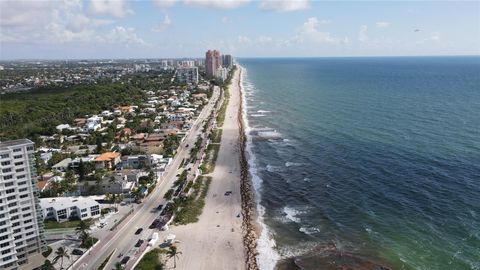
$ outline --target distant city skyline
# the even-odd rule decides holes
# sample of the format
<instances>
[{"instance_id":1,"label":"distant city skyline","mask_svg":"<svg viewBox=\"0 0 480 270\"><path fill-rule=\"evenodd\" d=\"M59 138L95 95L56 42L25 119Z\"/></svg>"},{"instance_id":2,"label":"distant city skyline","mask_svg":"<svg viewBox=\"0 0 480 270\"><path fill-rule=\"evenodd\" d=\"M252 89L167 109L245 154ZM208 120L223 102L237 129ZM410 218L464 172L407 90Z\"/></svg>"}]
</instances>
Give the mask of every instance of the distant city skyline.
<instances>
[{"instance_id":1,"label":"distant city skyline","mask_svg":"<svg viewBox=\"0 0 480 270\"><path fill-rule=\"evenodd\" d=\"M146 1L105 0L39 1L17 1L8 0L0 2L0 60L23 59L64 59L157 58L204 57L206 49L214 49L239 57L319 57L342 56L406 56L451 55L480 55L480 3L476 1L457 2L449 1L401 2L348 1L335 2L298 0L290 1L206 0L158 0Z\"/></svg>"}]
</instances>

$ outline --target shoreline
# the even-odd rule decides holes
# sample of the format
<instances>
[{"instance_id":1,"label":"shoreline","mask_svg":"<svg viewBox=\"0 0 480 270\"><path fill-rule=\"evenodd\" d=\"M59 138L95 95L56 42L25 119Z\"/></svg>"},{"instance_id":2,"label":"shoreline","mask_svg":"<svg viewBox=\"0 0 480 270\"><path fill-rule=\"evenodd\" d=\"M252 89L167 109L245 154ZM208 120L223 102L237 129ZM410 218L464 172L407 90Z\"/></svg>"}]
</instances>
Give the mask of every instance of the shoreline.
<instances>
[{"instance_id":1,"label":"shoreline","mask_svg":"<svg viewBox=\"0 0 480 270\"><path fill-rule=\"evenodd\" d=\"M258 253L257 246L258 235L260 235L260 227L257 223L256 203L255 201L253 184L249 172L249 165L246 151L247 141L247 137L245 132L244 113L243 109L245 105L243 101L244 93L241 77L242 79L243 68L239 66L238 87L240 98L240 104L238 112L238 122L240 135L239 137L240 159L240 165L241 169L240 174L240 181L242 212L242 225L243 241L245 252L245 265L247 270L258 270L257 257Z\"/></svg>"}]
</instances>

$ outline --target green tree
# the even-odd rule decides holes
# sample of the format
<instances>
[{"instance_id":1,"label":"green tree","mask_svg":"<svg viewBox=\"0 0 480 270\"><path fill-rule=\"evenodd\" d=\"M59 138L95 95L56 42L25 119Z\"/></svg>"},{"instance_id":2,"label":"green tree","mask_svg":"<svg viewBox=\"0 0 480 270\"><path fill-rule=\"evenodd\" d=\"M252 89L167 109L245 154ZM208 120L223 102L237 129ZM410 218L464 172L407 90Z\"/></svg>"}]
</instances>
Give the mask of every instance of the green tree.
<instances>
[{"instance_id":1,"label":"green tree","mask_svg":"<svg viewBox=\"0 0 480 270\"><path fill-rule=\"evenodd\" d=\"M173 258L174 262L174 268L176 268L176 261L180 254L182 254L183 253L178 251L176 246L172 245L173 246L170 246L166 254L169 261L169 259Z\"/></svg>"},{"instance_id":2,"label":"green tree","mask_svg":"<svg viewBox=\"0 0 480 270\"><path fill-rule=\"evenodd\" d=\"M65 258L69 259L70 257L67 251L64 247L59 247L55 252L55 256L53 260L54 265L58 260L62 261L60 263L60 269L63 269L63 265L64 259Z\"/></svg>"},{"instance_id":3,"label":"green tree","mask_svg":"<svg viewBox=\"0 0 480 270\"><path fill-rule=\"evenodd\" d=\"M55 270L55 268L51 262L51 261L47 259L41 267L40 269L43 270Z\"/></svg>"}]
</instances>

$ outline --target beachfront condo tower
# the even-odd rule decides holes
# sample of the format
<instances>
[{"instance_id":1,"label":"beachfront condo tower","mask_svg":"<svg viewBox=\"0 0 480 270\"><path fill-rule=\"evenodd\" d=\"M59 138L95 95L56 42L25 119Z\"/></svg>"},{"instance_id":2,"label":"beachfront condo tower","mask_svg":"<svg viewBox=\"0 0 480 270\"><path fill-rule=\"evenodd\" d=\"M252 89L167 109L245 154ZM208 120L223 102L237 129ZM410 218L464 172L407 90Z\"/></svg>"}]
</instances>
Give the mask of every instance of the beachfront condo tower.
<instances>
[{"instance_id":1,"label":"beachfront condo tower","mask_svg":"<svg viewBox=\"0 0 480 270\"><path fill-rule=\"evenodd\" d=\"M13 270L36 269L44 263L44 258L41 253L47 248L43 233L44 231L38 195L35 164L34 149L34 144L30 140L24 139L18 140L0 142L0 269Z\"/></svg>"}]
</instances>

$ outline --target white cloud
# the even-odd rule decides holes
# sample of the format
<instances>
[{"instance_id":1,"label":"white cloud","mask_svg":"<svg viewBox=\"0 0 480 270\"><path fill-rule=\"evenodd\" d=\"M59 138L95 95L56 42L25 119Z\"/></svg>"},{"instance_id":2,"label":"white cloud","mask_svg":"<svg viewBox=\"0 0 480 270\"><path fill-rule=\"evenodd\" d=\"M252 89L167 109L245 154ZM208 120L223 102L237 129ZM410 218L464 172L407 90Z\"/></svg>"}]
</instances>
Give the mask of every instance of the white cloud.
<instances>
[{"instance_id":1,"label":"white cloud","mask_svg":"<svg viewBox=\"0 0 480 270\"><path fill-rule=\"evenodd\" d=\"M287 12L303 10L309 9L310 7L308 1L309 0L263 0L260 4L260 9L268 11Z\"/></svg>"},{"instance_id":2,"label":"white cloud","mask_svg":"<svg viewBox=\"0 0 480 270\"><path fill-rule=\"evenodd\" d=\"M200 7L208 8L225 9L233 9L241 6L247 3L250 0L185 0L184 2L186 5Z\"/></svg>"},{"instance_id":3,"label":"white cloud","mask_svg":"<svg viewBox=\"0 0 480 270\"><path fill-rule=\"evenodd\" d=\"M376 27L379 28L386 28L390 26L390 22L387 22L384 21L380 22L376 22Z\"/></svg>"},{"instance_id":4,"label":"white cloud","mask_svg":"<svg viewBox=\"0 0 480 270\"><path fill-rule=\"evenodd\" d=\"M238 36L237 38L237 42L242 45L247 45L251 44L251 39L249 37L243 36Z\"/></svg>"},{"instance_id":5,"label":"white cloud","mask_svg":"<svg viewBox=\"0 0 480 270\"><path fill-rule=\"evenodd\" d=\"M425 38L416 42L417 44L432 43L438 43L441 39L441 33L437 31L435 32L431 32L428 37Z\"/></svg>"},{"instance_id":6,"label":"white cloud","mask_svg":"<svg viewBox=\"0 0 480 270\"><path fill-rule=\"evenodd\" d=\"M141 45L145 46L149 45L142 39L138 37L136 33L134 28L128 27L127 28L123 27L117 26L109 32L110 33L106 36L106 40L108 43L115 44L123 44L127 46L128 47L131 45Z\"/></svg>"},{"instance_id":7,"label":"white cloud","mask_svg":"<svg viewBox=\"0 0 480 270\"><path fill-rule=\"evenodd\" d=\"M368 27L366 25L362 25L359 31L358 36L358 40L363 43L368 42L369 40L368 33L367 35Z\"/></svg>"},{"instance_id":8,"label":"white cloud","mask_svg":"<svg viewBox=\"0 0 480 270\"><path fill-rule=\"evenodd\" d=\"M153 3L162 8L168 8L174 5L177 1L175 0L152 0L153 2Z\"/></svg>"},{"instance_id":9,"label":"white cloud","mask_svg":"<svg viewBox=\"0 0 480 270\"><path fill-rule=\"evenodd\" d=\"M292 42L301 43L308 42L312 42L318 44L338 44L343 43L342 40L337 38L333 36L328 32L320 31L318 29L319 21L316 17L312 17L307 19L307 20L297 31L297 35L293 37L291 41L284 42L288 45Z\"/></svg>"},{"instance_id":10,"label":"white cloud","mask_svg":"<svg viewBox=\"0 0 480 270\"><path fill-rule=\"evenodd\" d=\"M171 24L172 23L170 18L169 18L168 14L165 14L163 21L158 25L152 28L152 31L158 32L162 32L166 30Z\"/></svg>"},{"instance_id":11,"label":"white cloud","mask_svg":"<svg viewBox=\"0 0 480 270\"><path fill-rule=\"evenodd\" d=\"M97 15L110 15L116 17L123 17L130 14L133 14L133 10L129 9L126 4L125 0L91 0L90 6L89 9L90 13Z\"/></svg>"}]
</instances>

